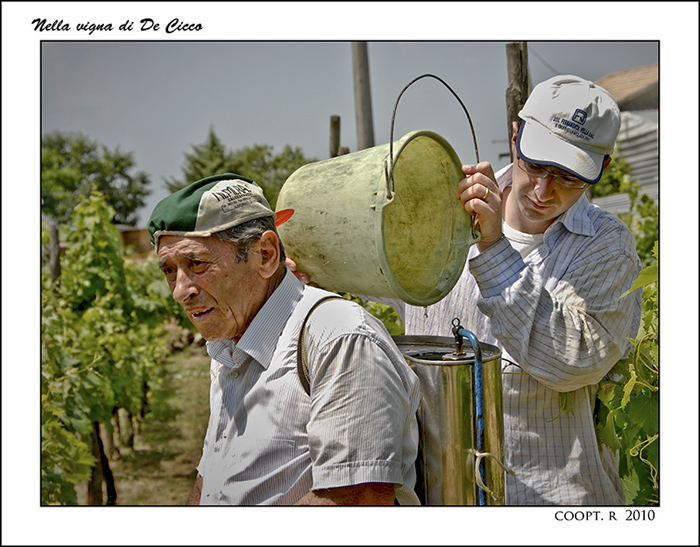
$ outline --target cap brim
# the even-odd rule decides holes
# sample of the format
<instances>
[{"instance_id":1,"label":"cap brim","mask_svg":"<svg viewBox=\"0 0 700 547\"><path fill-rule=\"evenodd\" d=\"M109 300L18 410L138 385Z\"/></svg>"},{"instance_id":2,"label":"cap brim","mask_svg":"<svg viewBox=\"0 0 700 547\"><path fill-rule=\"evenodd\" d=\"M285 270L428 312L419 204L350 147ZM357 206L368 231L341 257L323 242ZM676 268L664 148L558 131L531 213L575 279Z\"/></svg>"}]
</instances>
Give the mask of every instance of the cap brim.
<instances>
[{"instance_id":1,"label":"cap brim","mask_svg":"<svg viewBox=\"0 0 700 547\"><path fill-rule=\"evenodd\" d=\"M553 166L559 168L589 184L595 184L600 180L603 171L605 156L601 154L590 152L571 144L558 136L539 123L521 121L516 142L516 149L521 158L529 162L547 166Z\"/></svg>"}]
</instances>

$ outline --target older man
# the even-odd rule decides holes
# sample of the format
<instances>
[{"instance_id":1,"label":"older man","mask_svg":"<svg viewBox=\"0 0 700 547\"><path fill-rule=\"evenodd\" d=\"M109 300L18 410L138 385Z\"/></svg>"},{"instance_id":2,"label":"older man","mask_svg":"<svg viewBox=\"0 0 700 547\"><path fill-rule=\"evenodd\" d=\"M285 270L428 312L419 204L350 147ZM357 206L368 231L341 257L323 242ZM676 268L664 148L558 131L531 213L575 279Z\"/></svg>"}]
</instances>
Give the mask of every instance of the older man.
<instances>
[{"instance_id":1,"label":"older man","mask_svg":"<svg viewBox=\"0 0 700 547\"><path fill-rule=\"evenodd\" d=\"M275 216L256 183L233 173L203 179L163 199L154 209L147 228L173 296L205 339L211 360L210 418L190 504L369 504L414 504L419 502L414 492L417 427L415 415L419 397L417 379L381 323L356 304L337 297L312 310L323 298L336 295L302 284L285 266L284 252L276 233ZM305 391L299 371L299 347L307 358L309 394Z\"/></svg>"}]
</instances>

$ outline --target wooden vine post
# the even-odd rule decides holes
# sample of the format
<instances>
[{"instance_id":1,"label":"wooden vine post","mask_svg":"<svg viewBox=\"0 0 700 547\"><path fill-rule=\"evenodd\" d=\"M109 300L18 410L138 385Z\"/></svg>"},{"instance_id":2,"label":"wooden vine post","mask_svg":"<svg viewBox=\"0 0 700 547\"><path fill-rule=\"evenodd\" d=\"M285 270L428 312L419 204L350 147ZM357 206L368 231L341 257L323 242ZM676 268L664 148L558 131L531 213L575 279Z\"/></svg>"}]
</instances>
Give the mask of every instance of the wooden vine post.
<instances>
[{"instance_id":1,"label":"wooden vine post","mask_svg":"<svg viewBox=\"0 0 700 547\"><path fill-rule=\"evenodd\" d=\"M513 133L512 126L512 121L519 121L518 114L524 105L530 93L529 71L528 62L527 42L513 42L506 45L507 59L508 85L506 92L507 120L508 130L508 146L510 151L511 161L513 161L512 152L512 148L510 145Z\"/></svg>"}]
</instances>

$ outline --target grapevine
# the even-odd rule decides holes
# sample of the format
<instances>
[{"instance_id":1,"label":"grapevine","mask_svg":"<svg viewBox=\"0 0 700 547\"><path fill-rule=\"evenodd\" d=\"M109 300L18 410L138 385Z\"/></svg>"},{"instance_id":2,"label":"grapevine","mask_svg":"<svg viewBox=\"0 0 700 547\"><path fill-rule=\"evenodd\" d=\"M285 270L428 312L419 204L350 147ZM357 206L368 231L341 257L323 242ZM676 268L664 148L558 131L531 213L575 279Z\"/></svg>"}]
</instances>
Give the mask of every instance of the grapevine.
<instances>
[{"instance_id":1,"label":"grapevine","mask_svg":"<svg viewBox=\"0 0 700 547\"><path fill-rule=\"evenodd\" d=\"M61 275L52 285L46 272L42 272L42 504L76 504L75 484L95 477L112 476L108 469L104 469L106 458L95 445L95 432L100 424L110 434L113 430L112 417L117 409L124 409L136 417L142 413L145 402L144 389L155 385L166 348L162 336L164 318L174 314L166 287L150 266L125 265L119 232L111 222L114 213L99 192L93 192L90 196L83 198L75 208L68 237L68 248L61 262ZM99 493L93 503L102 504L100 484Z\"/></svg>"},{"instance_id":2,"label":"grapevine","mask_svg":"<svg viewBox=\"0 0 700 547\"><path fill-rule=\"evenodd\" d=\"M625 489L626 503L633 505L646 505L658 503L659 493L659 348L658 329L659 321L658 298L658 240L653 247L652 255L657 262L644 268L630 290L623 297L635 290L643 288L642 320L637 339L631 340L633 348L628 357L619 361L613 368L605 381L601 383L597 396L599 403L596 424L600 440L614 451L620 450L620 473Z\"/></svg>"}]
</instances>

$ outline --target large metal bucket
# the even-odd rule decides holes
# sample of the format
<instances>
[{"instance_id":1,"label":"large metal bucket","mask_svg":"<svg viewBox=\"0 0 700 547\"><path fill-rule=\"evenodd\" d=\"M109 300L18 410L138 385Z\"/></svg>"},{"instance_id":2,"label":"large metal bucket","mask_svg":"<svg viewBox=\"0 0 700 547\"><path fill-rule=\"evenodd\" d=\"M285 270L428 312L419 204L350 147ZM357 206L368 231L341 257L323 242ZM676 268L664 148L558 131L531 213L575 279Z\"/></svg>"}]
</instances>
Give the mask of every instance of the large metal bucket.
<instances>
[{"instance_id":1,"label":"large metal bucket","mask_svg":"<svg viewBox=\"0 0 700 547\"><path fill-rule=\"evenodd\" d=\"M393 157L389 157L389 144L305 165L293 173L282 186L277 202L277 210L294 209L294 215L277 229L289 255L296 261L299 270L309 274L313 281L328 290L399 299L414 305L430 305L444 297L454 286L462 273L470 246L475 239L472 235L472 220L457 198L457 186L463 177L460 160L448 142L435 132L414 130L395 143ZM389 179L392 168L394 177L393 186Z\"/></svg>"},{"instance_id":2,"label":"large metal bucket","mask_svg":"<svg viewBox=\"0 0 700 547\"><path fill-rule=\"evenodd\" d=\"M411 132L393 143L393 116L389 143L349 154L305 165L294 172L283 184L277 200L277 210L294 210L292 217L277 229L289 256L295 260L299 270L309 274L314 283L332 291L398 299L413 305L426 306L437 302L450 292L462 273L470 246L481 237L474 229L472 219L457 198L457 186L463 178L462 163L451 145L437 133L424 130ZM406 86L399 96L414 82L426 76L437 77L427 74L415 79Z\"/></svg>"},{"instance_id":3,"label":"large metal bucket","mask_svg":"<svg viewBox=\"0 0 700 547\"><path fill-rule=\"evenodd\" d=\"M505 471L503 467L503 416L500 348L487 344L481 344L481 382L477 393L474 352L467 347L463 359L443 361L441 356L455 352L454 338L431 336L395 336L394 340L404 355L409 365L420 379L421 399L418 410L418 419L420 436L418 457L416 462L417 478L416 491L423 505L505 505ZM477 451L478 420L477 411L477 395L483 400L483 449Z\"/></svg>"}]
</instances>

